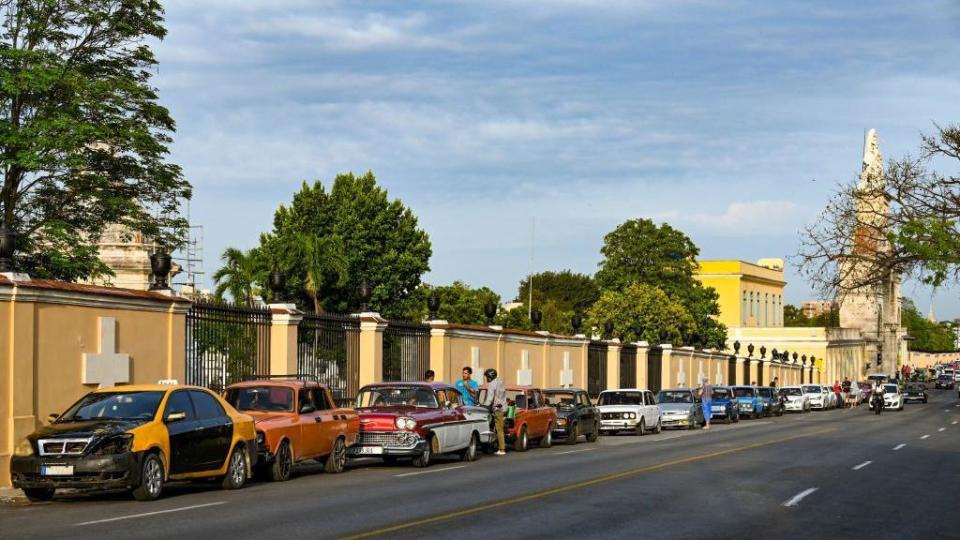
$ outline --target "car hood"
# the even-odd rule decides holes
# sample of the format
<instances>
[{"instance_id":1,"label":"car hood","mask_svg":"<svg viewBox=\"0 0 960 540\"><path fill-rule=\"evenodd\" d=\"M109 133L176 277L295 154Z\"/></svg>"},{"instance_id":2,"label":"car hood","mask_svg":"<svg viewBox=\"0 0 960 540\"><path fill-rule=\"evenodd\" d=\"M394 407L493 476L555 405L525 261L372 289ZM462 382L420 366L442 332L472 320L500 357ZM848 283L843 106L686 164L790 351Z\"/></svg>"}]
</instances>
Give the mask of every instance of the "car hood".
<instances>
[{"instance_id":1,"label":"car hood","mask_svg":"<svg viewBox=\"0 0 960 540\"><path fill-rule=\"evenodd\" d=\"M437 420L439 409L426 409L407 406L388 406L382 407L362 409L358 411L360 419L360 427L361 431L391 431L396 429L394 423L397 417L403 416L414 418L419 425Z\"/></svg>"},{"instance_id":2,"label":"car hood","mask_svg":"<svg viewBox=\"0 0 960 540\"><path fill-rule=\"evenodd\" d=\"M101 420L89 420L73 422L57 422L41 427L27 438L33 440L55 438L87 438L92 437L97 439L126 432L144 424L145 420Z\"/></svg>"},{"instance_id":3,"label":"car hood","mask_svg":"<svg viewBox=\"0 0 960 540\"><path fill-rule=\"evenodd\" d=\"M286 419L289 419L294 415L290 414L281 414L264 412L248 411L242 411L251 417L256 425L259 426L263 424L268 424L274 421Z\"/></svg>"},{"instance_id":4,"label":"car hood","mask_svg":"<svg viewBox=\"0 0 960 540\"><path fill-rule=\"evenodd\" d=\"M577 410L575 407L565 406L554 406L558 418L564 418L569 419L575 417L577 414Z\"/></svg>"},{"instance_id":5,"label":"car hood","mask_svg":"<svg viewBox=\"0 0 960 540\"><path fill-rule=\"evenodd\" d=\"M694 404L673 403L669 403L665 404L661 403L659 406L662 412L666 413L671 412L681 412L688 413L694 410Z\"/></svg>"}]
</instances>

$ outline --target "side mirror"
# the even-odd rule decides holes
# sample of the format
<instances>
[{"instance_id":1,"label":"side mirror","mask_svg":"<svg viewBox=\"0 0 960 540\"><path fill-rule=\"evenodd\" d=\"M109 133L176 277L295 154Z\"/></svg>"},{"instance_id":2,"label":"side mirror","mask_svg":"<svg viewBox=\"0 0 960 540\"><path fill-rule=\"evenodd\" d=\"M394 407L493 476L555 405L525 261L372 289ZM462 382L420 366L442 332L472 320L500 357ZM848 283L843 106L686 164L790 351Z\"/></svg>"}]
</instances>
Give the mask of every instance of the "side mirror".
<instances>
[{"instance_id":1,"label":"side mirror","mask_svg":"<svg viewBox=\"0 0 960 540\"><path fill-rule=\"evenodd\" d=\"M48 422L52 423L55 421L59 418L59 414L55 413L50 413L47 418Z\"/></svg>"},{"instance_id":2,"label":"side mirror","mask_svg":"<svg viewBox=\"0 0 960 540\"><path fill-rule=\"evenodd\" d=\"M300 408L299 414L306 414L311 413L316 411L316 407L314 405L310 404L303 404Z\"/></svg>"},{"instance_id":3,"label":"side mirror","mask_svg":"<svg viewBox=\"0 0 960 540\"><path fill-rule=\"evenodd\" d=\"M186 413L178 411L173 411L166 416L164 420L167 423L174 423L186 419Z\"/></svg>"}]
</instances>

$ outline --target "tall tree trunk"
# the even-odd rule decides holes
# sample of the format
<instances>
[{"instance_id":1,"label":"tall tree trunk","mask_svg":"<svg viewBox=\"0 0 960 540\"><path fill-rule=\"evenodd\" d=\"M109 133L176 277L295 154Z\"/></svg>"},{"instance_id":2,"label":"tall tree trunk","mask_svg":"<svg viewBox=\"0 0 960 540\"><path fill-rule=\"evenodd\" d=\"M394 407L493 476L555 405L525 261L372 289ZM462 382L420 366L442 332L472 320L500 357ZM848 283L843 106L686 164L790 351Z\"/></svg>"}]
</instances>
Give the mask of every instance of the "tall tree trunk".
<instances>
[{"instance_id":1,"label":"tall tree trunk","mask_svg":"<svg viewBox=\"0 0 960 540\"><path fill-rule=\"evenodd\" d=\"M319 297L319 293L313 295L313 299L314 309L316 314L321 314L325 312L320 302Z\"/></svg>"}]
</instances>

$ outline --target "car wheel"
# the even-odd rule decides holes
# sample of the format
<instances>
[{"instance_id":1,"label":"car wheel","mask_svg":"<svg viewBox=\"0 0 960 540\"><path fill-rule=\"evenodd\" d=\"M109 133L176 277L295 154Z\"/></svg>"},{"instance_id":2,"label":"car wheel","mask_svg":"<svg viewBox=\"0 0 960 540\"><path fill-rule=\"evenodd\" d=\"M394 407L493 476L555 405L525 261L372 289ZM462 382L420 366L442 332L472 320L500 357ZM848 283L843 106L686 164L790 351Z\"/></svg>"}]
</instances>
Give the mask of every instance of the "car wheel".
<instances>
[{"instance_id":1,"label":"car wheel","mask_svg":"<svg viewBox=\"0 0 960 540\"><path fill-rule=\"evenodd\" d=\"M142 465L140 483L131 493L137 501L151 501L159 498L162 491L164 476L163 464L160 458L157 454L151 453L146 456Z\"/></svg>"},{"instance_id":2,"label":"car wheel","mask_svg":"<svg viewBox=\"0 0 960 540\"><path fill-rule=\"evenodd\" d=\"M568 445L575 445L578 443L579 435L579 423L573 423L570 429L569 434L564 442Z\"/></svg>"},{"instance_id":3,"label":"car wheel","mask_svg":"<svg viewBox=\"0 0 960 540\"><path fill-rule=\"evenodd\" d=\"M51 500L53 497L55 492L55 488L24 488L23 491L28 500L32 502L43 502Z\"/></svg>"},{"instance_id":4,"label":"car wheel","mask_svg":"<svg viewBox=\"0 0 960 540\"><path fill-rule=\"evenodd\" d=\"M547 425L547 431L545 435L540 438L538 445L541 448L550 448L552 445L552 424Z\"/></svg>"},{"instance_id":5,"label":"car wheel","mask_svg":"<svg viewBox=\"0 0 960 540\"><path fill-rule=\"evenodd\" d=\"M347 459L345 443L343 437L338 437L335 441L332 449L324 464L324 470L328 473L341 473L345 468Z\"/></svg>"},{"instance_id":6,"label":"car wheel","mask_svg":"<svg viewBox=\"0 0 960 540\"><path fill-rule=\"evenodd\" d=\"M596 442L598 439L600 434L599 429L596 425L594 429L591 433L590 433L586 435L586 438L587 442Z\"/></svg>"},{"instance_id":7,"label":"car wheel","mask_svg":"<svg viewBox=\"0 0 960 540\"><path fill-rule=\"evenodd\" d=\"M658 418L657 424L654 430L654 434L658 434L662 432L662 421Z\"/></svg>"},{"instance_id":8,"label":"car wheel","mask_svg":"<svg viewBox=\"0 0 960 540\"><path fill-rule=\"evenodd\" d=\"M245 448L237 445L234 449L229 459L227 473L221 484L224 489L239 489L246 483L248 470L247 466L248 462Z\"/></svg>"},{"instance_id":9,"label":"car wheel","mask_svg":"<svg viewBox=\"0 0 960 540\"><path fill-rule=\"evenodd\" d=\"M425 446L424 451L413 459L413 466L420 468L424 468L430 465L432 457L432 448L434 441L434 437L430 437Z\"/></svg>"},{"instance_id":10,"label":"car wheel","mask_svg":"<svg viewBox=\"0 0 960 540\"><path fill-rule=\"evenodd\" d=\"M636 434L637 436L641 436L645 435L646 431L645 421L642 417L640 422L635 429L636 429Z\"/></svg>"},{"instance_id":11,"label":"car wheel","mask_svg":"<svg viewBox=\"0 0 960 540\"><path fill-rule=\"evenodd\" d=\"M477 451L479 443L479 439L477 434L473 433L468 447L460 452L460 460L466 462L475 461L477 457Z\"/></svg>"},{"instance_id":12,"label":"car wheel","mask_svg":"<svg viewBox=\"0 0 960 540\"><path fill-rule=\"evenodd\" d=\"M294 465L293 457L291 447L289 441L285 439L281 443L277 450L276 455L270 470L272 480L276 482L288 481L291 476Z\"/></svg>"},{"instance_id":13,"label":"car wheel","mask_svg":"<svg viewBox=\"0 0 960 540\"><path fill-rule=\"evenodd\" d=\"M523 426L518 434L515 442L514 443L514 450L518 452L525 452L528 448L528 439L526 426Z\"/></svg>"}]
</instances>

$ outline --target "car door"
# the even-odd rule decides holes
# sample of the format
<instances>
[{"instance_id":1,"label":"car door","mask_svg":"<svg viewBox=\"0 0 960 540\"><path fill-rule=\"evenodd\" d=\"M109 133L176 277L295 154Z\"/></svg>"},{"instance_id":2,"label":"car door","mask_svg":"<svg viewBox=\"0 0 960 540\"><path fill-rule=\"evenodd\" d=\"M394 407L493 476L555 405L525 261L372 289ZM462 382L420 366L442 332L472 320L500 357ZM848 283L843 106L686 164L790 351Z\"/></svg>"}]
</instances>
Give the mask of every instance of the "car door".
<instances>
[{"instance_id":1,"label":"car door","mask_svg":"<svg viewBox=\"0 0 960 540\"><path fill-rule=\"evenodd\" d=\"M201 427L201 435L198 443L199 459L197 460L200 471L207 471L219 469L225 464L231 444L233 433L233 425L232 420L217 400L211 394L201 390L190 390L190 396L197 414Z\"/></svg>"},{"instance_id":2,"label":"car door","mask_svg":"<svg viewBox=\"0 0 960 540\"><path fill-rule=\"evenodd\" d=\"M457 416L456 410L449 406L450 400L446 390L440 389L436 391L437 402L440 406L437 425L433 429L434 433L438 440L441 453L448 452L458 448L459 431L459 426L455 424Z\"/></svg>"},{"instance_id":3,"label":"car door","mask_svg":"<svg viewBox=\"0 0 960 540\"><path fill-rule=\"evenodd\" d=\"M581 426L581 432L591 432L596 429L595 423L597 421L594 409L589 402L588 396L582 392L578 392L576 398L576 405L579 425Z\"/></svg>"},{"instance_id":4,"label":"car door","mask_svg":"<svg viewBox=\"0 0 960 540\"><path fill-rule=\"evenodd\" d=\"M300 438L294 446L295 459L308 459L321 454L320 450L323 426L322 418L318 413L315 400L310 388L300 388L297 392L295 408L296 414L295 419Z\"/></svg>"},{"instance_id":5,"label":"car door","mask_svg":"<svg viewBox=\"0 0 960 540\"><path fill-rule=\"evenodd\" d=\"M645 391L645 408L646 410L645 415L647 419L648 417L647 424L652 430L656 426L660 419L659 407L658 406L655 397L651 391Z\"/></svg>"},{"instance_id":6,"label":"car door","mask_svg":"<svg viewBox=\"0 0 960 540\"><path fill-rule=\"evenodd\" d=\"M195 410L187 390L176 390L171 393L167 400L163 415L164 420L172 413L183 413L187 416L183 419L173 422L166 422L169 441L169 474L174 475L188 473L197 470L200 457L197 446L202 434L202 427L196 416Z\"/></svg>"}]
</instances>

